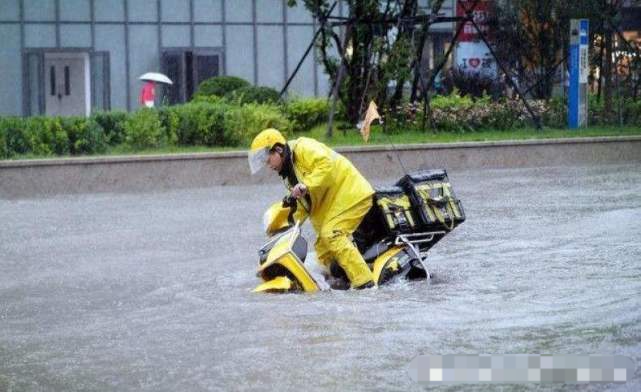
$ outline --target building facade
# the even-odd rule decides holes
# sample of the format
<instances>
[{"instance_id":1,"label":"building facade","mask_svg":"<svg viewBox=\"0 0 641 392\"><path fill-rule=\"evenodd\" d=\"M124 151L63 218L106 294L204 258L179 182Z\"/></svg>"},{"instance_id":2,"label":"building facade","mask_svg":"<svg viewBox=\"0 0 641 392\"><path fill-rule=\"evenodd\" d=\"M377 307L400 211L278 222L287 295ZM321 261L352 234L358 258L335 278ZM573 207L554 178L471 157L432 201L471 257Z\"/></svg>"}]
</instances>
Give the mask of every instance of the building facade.
<instances>
[{"instance_id":1,"label":"building facade","mask_svg":"<svg viewBox=\"0 0 641 392\"><path fill-rule=\"evenodd\" d=\"M138 77L146 72L161 71L169 76L175 83L167 92L170 103L187 101L201 81L211 76L226 75L238 76L256 84L281 89L312 40L317 24L303 5L291 8L286 6L286 0L0 0L0 115L87 115L96 110L133 110L139 106L138 99L141 83ZM327 94L329 87L328 79L311 54L306 60L288 90L302 96L321 96ZM437 26L436 30L440 34L434 46L439 48L451 33L452 26ZM341 0L334 13L341 15L347 12L347 6ZM443 8L451 15L452 1ZM427 7L429 1L423 0L420 5Z\"/></svg>"}]
</instances>

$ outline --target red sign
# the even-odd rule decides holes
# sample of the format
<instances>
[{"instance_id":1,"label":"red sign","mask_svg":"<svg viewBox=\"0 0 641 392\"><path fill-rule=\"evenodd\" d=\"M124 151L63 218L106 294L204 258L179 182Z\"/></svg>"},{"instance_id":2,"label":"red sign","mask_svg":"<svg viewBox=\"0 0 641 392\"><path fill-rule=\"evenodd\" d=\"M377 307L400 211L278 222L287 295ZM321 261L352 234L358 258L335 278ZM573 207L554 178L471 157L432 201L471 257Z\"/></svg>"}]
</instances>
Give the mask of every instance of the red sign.
<instances>
[{"instance_id":1,"label":"red sign","mask_svg":"<svg viewBox=\"0 0 641 392\"><path fill-rule=\"evenodd\" d=\"M455 59L456 64L459 69L466 73L480 74L495 77L497 73L497 67L488 47L481 39L479 33L474 24L476 24L487 40L491 42L490 20L493 16L494 8L494 0L457 0L457 17L466 17L470 11L474 22L465 22L456 46ZM473 7L476 2L476 7Z\"/></svg>"},{"instance_id":2,"label":"red sign","mask_svg":"<svg viewBox=\"0 0 641 392\"><path fill-rule=\"evenodd\" d=\"M489 33L489 27L488 22L493 11L494 4L494 0L480 0L476 6L472 11L473 19L476 24L486 37ZM471 42L479 40L478 33L472 22L466 22L459 37L459 42ZM470 10L476 1L473 0L457 0L457 17L463 17L467 16L466 10Z\"/></svg>"}]
</instances>

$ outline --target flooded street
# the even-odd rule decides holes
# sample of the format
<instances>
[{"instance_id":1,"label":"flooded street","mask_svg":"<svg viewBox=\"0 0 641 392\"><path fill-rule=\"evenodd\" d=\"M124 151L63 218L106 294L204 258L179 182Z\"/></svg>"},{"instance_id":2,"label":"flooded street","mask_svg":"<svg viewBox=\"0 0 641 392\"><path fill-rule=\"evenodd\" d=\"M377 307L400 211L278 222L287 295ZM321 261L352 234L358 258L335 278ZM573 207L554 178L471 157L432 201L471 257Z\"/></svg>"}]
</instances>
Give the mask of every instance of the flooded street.
<instances>
[{"instance_id":1,"label":"flooded street","mask_svg":"<svg viewBox=\"0 0 641 392\"><path fill-rule=\"evenodd\" d=\"M424 390L409 378L408 363L419 354L533 353L550 354L614 354L632 357L638 368L627 384L553 386L553 389L641 391L641 166L635 165L613 166L467 171L449 172L451 181L466 210L467 221L431 250L430 268L435 277L429 282L399 283L373 290L291 295L253 294L258 247L263 244L262 214L269 204L283 197L282 185L214 187L153 194L91 194L29 200L0 200L0 391L44 391L375 390ZM503 387L507 390L541 390L533 384Z\"/></svg>"}]
</instances>

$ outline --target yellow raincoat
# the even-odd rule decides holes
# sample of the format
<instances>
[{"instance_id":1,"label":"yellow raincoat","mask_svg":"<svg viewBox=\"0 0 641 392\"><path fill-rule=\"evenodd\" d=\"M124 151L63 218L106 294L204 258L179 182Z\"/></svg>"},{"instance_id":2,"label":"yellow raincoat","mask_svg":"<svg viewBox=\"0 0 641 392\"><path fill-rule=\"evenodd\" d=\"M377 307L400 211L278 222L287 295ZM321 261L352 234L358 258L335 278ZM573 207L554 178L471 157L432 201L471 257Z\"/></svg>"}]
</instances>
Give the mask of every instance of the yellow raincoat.
<instances>
[{"instance_id":1,"label":"yellow raincoat","mask_svg":"<svg viewBox=\"0 0 641 392\"><path fill-rule=\"evenodd\" d=\"M315 246L319 263L327 267L334 259L344 269L353 287L358 287L372 281L372 273L351 240L350 237L372 205L373 188L349 160L325 145L313 139L302 137L288 143L292 152L291 157L295 174L299 182L305 185L311 198L311 210L307 212L318 237ZM306 202L298 200L305 210L309 208ZM290 186L286 180L286 186Z\"/></svg>"}]
</instances>

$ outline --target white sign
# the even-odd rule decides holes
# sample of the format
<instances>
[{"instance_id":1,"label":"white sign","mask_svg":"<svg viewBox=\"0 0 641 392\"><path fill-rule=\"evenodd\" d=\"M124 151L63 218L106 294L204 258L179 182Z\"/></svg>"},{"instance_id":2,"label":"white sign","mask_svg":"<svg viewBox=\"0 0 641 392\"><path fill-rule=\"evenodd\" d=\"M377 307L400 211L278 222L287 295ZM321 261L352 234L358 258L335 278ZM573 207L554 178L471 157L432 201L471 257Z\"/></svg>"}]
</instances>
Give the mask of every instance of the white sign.
<instances>
[{"instance_id":1,"label":"white sign","mask_svg":"<svg viewBox=\"0 0 641 392\"><path fill-rule=\"evenodd\" d=\"M456 64L459 70L465 73L478 74L489 77L496 77L497 73L497 65L488 48L483 41L478 42L459 42L456 47L456 54L455 58Z\"/></svg>"},{"instance_id":2,"label":"white sign","mask_svg":"<svg viewBox=\"0 0 641 392\"><path fill-rule=\"evenodd\" d=\"M580 45L579 50L579 83L588 83L589 66L588 59L588 49L587 45Z\"/></svg>"}]
</instances>

